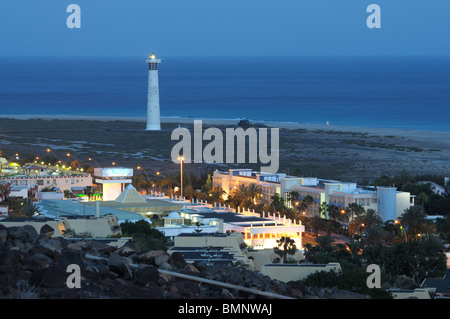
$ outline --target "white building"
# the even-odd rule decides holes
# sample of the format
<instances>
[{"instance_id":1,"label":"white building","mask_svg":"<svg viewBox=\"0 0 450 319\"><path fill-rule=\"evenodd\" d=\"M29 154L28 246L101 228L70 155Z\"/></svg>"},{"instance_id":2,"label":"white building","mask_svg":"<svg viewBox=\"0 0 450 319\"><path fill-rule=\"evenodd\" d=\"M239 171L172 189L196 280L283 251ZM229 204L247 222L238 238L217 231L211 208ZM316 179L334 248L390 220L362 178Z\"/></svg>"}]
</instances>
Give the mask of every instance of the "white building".
<instances>
[{"instance_id":1,"label":"white building","mask_svg":"<svg viewBox=\"0 0 450 319\"><path fill-rule=\"evenodd\" d=\"M127 184L131 184L133 175L133 169L129 168L117 167L110 167L108 168L95 168L94 173L95 183L100 184L102 188L103 196L103 201L110 201L114 200L124 191Z\"/></svg>"},{"instance_id":2,"label":"white building","mask_svg":"<svg viewBox=\"0 0 450 319\"><path fill-rule=\"evenodd\" d=\"M308 210L308 215L319 215L321 203L325 203L343 209L354 203L362 206L365 210L370 209L376 210L384 221L395 219L403 214L404 210L414 205L414 197L407 192L398 191L396 188L388 187L359 186L355 183L332 180L326 180L313 177L301 177L289 176L283 173L269 174L254 172L250 169L231 169L227 172L221 172L216 170L213 175L213 185L217 185L223 188L225 192L229 194L241 184L247 185L253 183L261 186L262 190L261 202L271 203L271 197L277 193L287 201L289 191L296 191L299 195L299 200L303 199L307 196L311 196L314 202Z\"/></svg>"},{"instance_id":3,"label":"white building","mask_svg":"<svg viewBox=\"0 0 450 319\"><path fill-rule=\"evenodd\" d=\"M203 233L241 233L246 244L250 247L256 249L271 249L277 246L277 240L283 237L289 237L294 240L298 249L302 249L302 234L305 230L304 226L300 223L281 217L278 215L268 213L261 217L257 214L249 211L245 211L237 213L232 210L225 207L214 207L208 204L202 205L187 203L186 207L176 213L172 212L165 219L165 226L156 228L164 233L166 237L175 237L184 233L193 233L200 231ZM188 220L188 226L183 220Z\"/></svg>"},{"instance_id":4,"label":"white building","mask_svg":"<svg viewBox=\"0 0 450 319\"><path fill-rule=\"evenodd\" d=\"M64 192L65 190L72 191L83 189L88 186L92 186L92 178L90 174L83 173L75 174L77 173L59 174L55 174L51 173L46 175L11 175L13 176L6 175L0 176L0 181L6 181L10 183L12 187L16 186L21 187L31 187L37 185L38 187L38 191L40 191L44 188L54 188L59 191Z\"/></svg>"}]
</instances>

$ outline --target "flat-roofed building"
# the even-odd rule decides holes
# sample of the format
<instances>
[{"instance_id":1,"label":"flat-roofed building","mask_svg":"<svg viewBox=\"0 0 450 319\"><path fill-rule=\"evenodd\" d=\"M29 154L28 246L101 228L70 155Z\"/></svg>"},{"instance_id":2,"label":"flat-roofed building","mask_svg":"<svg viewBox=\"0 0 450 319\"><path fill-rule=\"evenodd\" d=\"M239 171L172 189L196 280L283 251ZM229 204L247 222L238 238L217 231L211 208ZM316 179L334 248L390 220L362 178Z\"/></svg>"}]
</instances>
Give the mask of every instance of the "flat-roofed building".
<instances>
[{"instance_id":1,"label":"flat-roofed building","mask_svg":"<svg viewBox=\"0 0 450 319\"><path fill-rule=\"evenodd\" d=\"M255 172L250 169L231 169L227 172L223 172L216 170L213 175L213 184L221 187L227 194L231 194L231 192L242 184L248 185L254 183L261 186L262 190L262 196L261 201L271 203L271 197L277 193L285 200L288 206L290 205L288 198L290 192L298 192L300 201L308 196L313 199L313 203L308 209L306 213L311 216L316 215L321 216L321 204L324 203L343 209L354 203L361 206L366 210L373 209L379 212L381 218L385 221L398 218L408 208L414 206L414 197L408 192L399 191L395 188L389 187L360 186L352 182L345 182L334 180L329 180L312 177L302 177L290 176L282 173L274 174L267 174ZM321 217L329 218L327 215Z\"/></svg>"},{"instance_id":2,"label":"flat-roofed building","mask_svg":"<svg viewBox=\"0 0 450 319\"><path fill-rule=\"evenodd\" d=\"M133 169L129 168L119 167L108 167L106 168L95 168L94 173L95 183L101 186L104 201L108 201L115 200L125 189L127 184L131 184L133 175Z\"/></svg>"},{"instance_id":3,"label":"flat-roofed building","mask_svg":"<svg viewBox=\"0 0 450 319\"><path fill-rule=\"evenodd\" d=\"M181 234L174 239L174 246L168 249L168 253L171 254L177 252L181 253L188 263L204 261L209 265L218 264L223 264L240 263L249 267L252 269L254 268L252 261L247 257L246 253L247 247L240 233L189 233L187 234Z\"/></svg>"},{"instance_id":4,"label":"flat-roofed building","mask_svg":"<svg viewBox=\"0 0 450 319\"><path fill-rule=\"evenodd\" d=\"M74 236L86 236L95 238L99 237L104 238L112 236L117 236L121 235L121 228L119 225L117 217L114 215L104 215L99 217L93 216L64 216L73 232Z\"/></svg>"},{"instance_id":5,"label":"flat-roofed building","mask_svg":"<svg viewBox=\"0 0 450 319\"><path fill-rule=\"evenodd\" d=\"M66 191L75 191L80 188L83 189L88 186L92 186L92 178L90 174L83 173L77 174L78 173L64 174L61 175L57 173L53 174L37 176L33 175L16 175L12 176L6 175L0 176L0 181L5 181L9 182L13 186L20 186L31 187L37 186L37 190L40 191L45 188L53 188L57 190L62 192Z\"/></svg>"},{"instance_id":6,"label":"flat-roofed building","mask_svg":"<svg viewBox=\"0 0 450 319\"><path fill-rule=\"evenodd\" d=\"M245 211L238 213L223 207L222 208L197 205L192 205L178 212L180 216L194 223L205 226L216 226L219 233L241 233L244 241L249 247L256 249L271 249L277 246L277 241L282 237L289 237L294 240L298 249L302 249L302 234L305 230L304 226L300 223L269 213L264 216L254 213ZM159 230L164 231L164 227Z\"/></svg>"}]
</instances>

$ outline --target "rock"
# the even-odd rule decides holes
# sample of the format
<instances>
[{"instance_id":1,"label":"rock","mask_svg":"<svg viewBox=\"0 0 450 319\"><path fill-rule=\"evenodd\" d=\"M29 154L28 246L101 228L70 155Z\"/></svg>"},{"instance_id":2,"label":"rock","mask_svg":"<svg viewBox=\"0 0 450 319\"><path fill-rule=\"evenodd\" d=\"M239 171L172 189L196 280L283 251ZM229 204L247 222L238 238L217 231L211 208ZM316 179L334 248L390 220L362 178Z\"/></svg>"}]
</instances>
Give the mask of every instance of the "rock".
<instances>
[{"instance_id":1,"label":"rock","mask_svg":"<svg viewBox=\"0 0 450 319\"><path fill-rule=\"evenodd\" d=\"M55 261L57 261L58 260L60 255L58 252L54 251L51 250L45 247L39 246L40 247L35 246L31 246L33 247L28 251L30 254L43 254L51 258Z\"/></svg>"},{"instance_id":2,"label":"rock","mask_svg":"<svg viewBox=\"0 0 450 319\"><path fill-rule=\"evenodd\" d=\"M58 265L64 270L66 270L69 265L74 264L78 265L80 268L81 272L84 272L86 269L84 261L82 257L82 255L79 251L75 250L65 249L67 250L62 251L58 261Z\"/></svg>"},{"instance_id":3,"label":"rock","mask_svg":"<svg viewBox=\"0 0 450 319\"><path fill-rule=\"evenodd\" d=\"M136 254L137 253L136 250L131 247L125 245L120 248L114 251L114 253L120 255L120 256L129 257Z\"/></svg>"},{"instance_id":4,"label":"rock","mask_svg":"<svg viewBox=\"0 0 450 319\"><path fill-rule=\"evenodd\" d=\"M169 257L170 258L168 254L161 254L156 256L155 257L154 262L156 266L162 266L160 265L165 264L169 261Z\"/></svg>"},{"instance_id":5,"label":"rock","mask_svg":"<svg viewBox=\"0 0 450 319\"><path fill-rule=\"evenodd\" d=\"M170 255L169 262L170 263L172 267L180 269L182 269L186 267L187 263L184 258L182 254L178 252L175 252Z\"/></svg>"},{"instance_id":6,"label":"rock","mask_svg":"<svg viewBox=\"0 0 450 319\"><path fill-rule=\"evenodd\" d=\"M32 277L30 279L30 283L38 287L55 288L62 288L66 287L66 281L69 275L68 273L67 273L59 267L55 265L50 265L49 267L39 270L33 273Z\"/></svg>"},{"instance_id":7,"label":"rock","mask_svg":"<svg viewBox=\"0 0 450 319\"><path fill-rule=\"evenodd\" d=\"M40 230L40 235L42 235L48 238L49 238L53 237L55 230L50 225L46 224L42 226Z\"/></svg>"},{"instance_id":8,"label":"rock","mask_svg":"<svg viewBox=\"0 0 450 319\"><path fill-rule=\"evenodd\" d=\"M170 271L172 270L172 266L169 263L165 262L161 264L160 264L158 268L159 269L163 270Z\"/></svg>"},{"instance_id":9,"label":"rock","mask_svg":"<svg viewBox=\"0 0 450 319\"><path fill-rule=\"evenodd\" d=\"M244 286L245 283L243 279L238 273L234 272L235 273L230 273L227 277L225 282L235 285L242 286Z\"/></svg>"},{"instance_id":10,"label":"rock","mask_svg":"<svg viewBox=\"0 0 450 319\"><path fill-rule=\"evenodd\" d=\"M129 265L128 259L122 256L115 254L111 253L109 257L107 263L108 266L111 271L115 272L120 275L125 279L131 279L132 277L132 272Z\"/></svg>"},{"instance_id":11,"label":"rock","mask_svg":"<svg viewBox=\"0 0 450 319\"><path fill-rule=\"evenodd\" d=\"M72 243L68 245L67 244L67 248L73 250L83 250L87 248L88 246L86 242L84 241L79 241L77 242Z\"/></svg>"},{"instance_id":12,"label":"rock","mask_svg":"<svg viewBox=\"0 0 450 319\"><path fill-rule=\"evenodd\" d=\"M6 244L8 236L8 231L4 229L1 229L0 232L0 245Z\"/></svg>"},{"instance_id":13,"label":"rock","mask_svg":"<svg viewBox=\"0 0 450 319\"><path fill-rule=\"evenodd\" d=\"M24 259L28 262L32 262L35 261L40 262L42 261L46 263L47 265L47 266L54 263L54 260L47 256L43 254L37 253L39 254L36 254L29 256L26 258ZM42 268L44 268L43 266Z\"/></svg>"},{"instance_id":14,"label":"rock","mask_svg":"<svg viewBox=\"0 0 450 319\"><path fill-rule=\"evenodd\" d=\"M153 251L149 251L140 255L139 260L139 261L144 263L151 264L155 265L155 258L160 255L168 255L168 253L166 251L162 250L151 250Z\"/></svg>"},{"instance_id":15,"label":"rock","mask_svg":"<svg viewBox=\"0 0 450 319\"><path fill-rule=\"evenodd\" d=\"M12 239L18 239L25 243L27 242L32 243L37 239L39 235L38 234L34 227L30 225L26 225L22 226L16 226L10 227L8 228L9 232L9 237Z\"/></svg>"},{"instance_id":16,"label":"rock","mask_svg":"<svg viewBox=\"0 0 450 319\"><path fill-rule=\"evenodd\" d=\"M13 247L17 247L20 251L24 251L25 249L25 245L20 239L16 238L17 239L14 239L12 243Z\"/></svg>"},{"instance_id":17,"label":"rock","mask_svg":"<svg viewBox=\"0 0 450 319\"><path fill-rule=\"evenodd\" d=\"M130 248L134 250L137 254L141 254L142 252L140 248L137 244L137 243L132 240L128 241L123 245Z\"/></svg>"},{"instance_id":18,"label":"rock","mask_svg":"<svg viewBox=\"0 0 450 319\"><path fill-rule=\"evenodd\" d=\"M141 286L143 286L150 282L150 283L154 283L158 281L159 277L159 271L153 266L148 266L141 269L139 269L135 274L136 279L136 283Z\"/></svg>"},{"instance_id":19,"label":"rock","mask_svg":"<svg viewBox=\"0 0 450 319\"><path fill-rule=\"evenodd\" d=\"M56 238L48 238L44 236L40 236L37 241L38 243L38 247L41 247L46 248L51 251L56 253L61 254L63 247L61 240L62 239Z\"/></svg>"},{"instance_id":20,"label":"rock","mask_svg":"<svg viewBox=\"0 0 450 319\"><path fill-rule=\"evenodd\" d=\"M299 299L303 298L304 295L303 294L301 291L294 288L295 289L291 289L290 296L291 294L291 297Z\"/></svg>"},{"instance_id":21,"label":"rock","mask_svg":"<svg viewBox=\"0 0 450 319\"><path fill-rule=\"evenodd\" d=\"M193 273L200 273L200 271L192 264L187 264L184 268L185 271Z\"/></svg>"}]
</instances>

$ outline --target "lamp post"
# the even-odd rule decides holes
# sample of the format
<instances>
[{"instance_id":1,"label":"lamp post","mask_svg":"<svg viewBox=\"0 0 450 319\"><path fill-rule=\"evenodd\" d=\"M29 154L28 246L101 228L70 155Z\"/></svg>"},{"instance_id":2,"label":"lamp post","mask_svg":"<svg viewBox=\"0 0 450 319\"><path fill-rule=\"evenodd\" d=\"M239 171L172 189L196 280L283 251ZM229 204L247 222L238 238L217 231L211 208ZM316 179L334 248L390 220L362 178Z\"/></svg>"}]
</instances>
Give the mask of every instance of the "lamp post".
<instances>
[{"instance_id":1,"label":"lamp post","mask_svg":"<svg viewBox=\"0 0 450 319\"><path fill-rule=\"evenodd\" d=\"M150 180L149 176L147 172L143 167L139 166L137 166L137 169L140 170L142 169L144 172L146 176L148 181L150 181Z\"/></svg>"},{"instance_id":2,"label":"lamp post","mask_svg":"<svg viewBox=\"0 0 450 319\"><path fill-rule=\"evenodd\" d=\"M10 161L14 159L14 158L18 160L19 159L19 155L20 154L16 153L10 158Z\"/></svg>"},{"instance_id":3,"label":"lamp post","mask_svg":"<svg viewBox=\"0 0 450 319\"><path fill-rule=\"evenodd\" d=\"M180 167L181 179L180 177L181 183L180 197L182 200L183 196L183 165L184 157L180 156L182 157L178 157L178 159L180 162Z\"/></svg>"},{"instance_id":4,"label":"lamp post","mask_svg":"<svg viewBox=\"0 0 450 319\"><path fill-rule=\"evenodd\" d=\"M407 236L406 232L403 227L399 220L396 219L394 222L396 224L400 225L400 229L404 234L405 238L405 242L409 241L407 240Z\"/></svg>"},{"instance_id":5,"label":"lamp post","mask_svg":"<svg viewBox=\"0 0 450 319\"><path fill-rule=\"evenodd\" d=\"M71 153L67 153L66 156L69 157L73 157L75 159L77 168L77 170L80 163L76 157L72 154Z\"/></svg>"},{"instance_id":6,"label":"lamp post","mask_svg":"<svg viewBox=\"0 0 450 319\"><path fill-rule=\"evenodd\" d=\"M97 167L101 167L100 166L94 159L90 157L91 158L88 158L89 161L93 161L97 166Z\"/></svg>"},{"instance_id":7,"label":"lamp post","mask_svg":"<svg viewBox=\"0 0 450 319\"><path fill-rule=\"evenodd\" d=\"M52 153L55 157L59 164L61 162L56 154L49 148L47 148L46 151L48 153Z\"/></svg>"}]
</instances>

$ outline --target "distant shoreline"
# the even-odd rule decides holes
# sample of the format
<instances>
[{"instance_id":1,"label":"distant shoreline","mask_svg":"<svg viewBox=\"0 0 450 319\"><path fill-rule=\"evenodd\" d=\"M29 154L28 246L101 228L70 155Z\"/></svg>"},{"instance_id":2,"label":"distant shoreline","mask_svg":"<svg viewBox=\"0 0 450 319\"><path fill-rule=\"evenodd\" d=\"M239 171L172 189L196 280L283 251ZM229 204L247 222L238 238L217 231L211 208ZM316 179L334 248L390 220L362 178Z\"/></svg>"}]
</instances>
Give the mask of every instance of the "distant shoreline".
<instances>
[{"instance_id":1,"label":"distant shoreline","mask_svg":"<svg viewBox=\"0 0 450 319\"><path fill-rule=\"evenodd\" d=\"M315 124L284 122L254 121L248 120L254 124L261 124L275 128L296 130L301 129L312 131L335 131L344 132L365 133L379 135L389 135L406 137L420 140L433 139L450 139L450 132L439 131L419 130L395 128L373 127L364 127L337 125ZM0 114L0 118L7 119L29 120L33 119L52 120L75 120L98 121L127 121L146 122L146 116L107 116L85 115L56 115L34 114L15 115L13 114ZM217 125L237 125L240 119L222 119L175 117L161 117L161 123L189 124L193 124L195 120L202 120L204 125L212 126Z\"/></svg>"}]
</instances>

